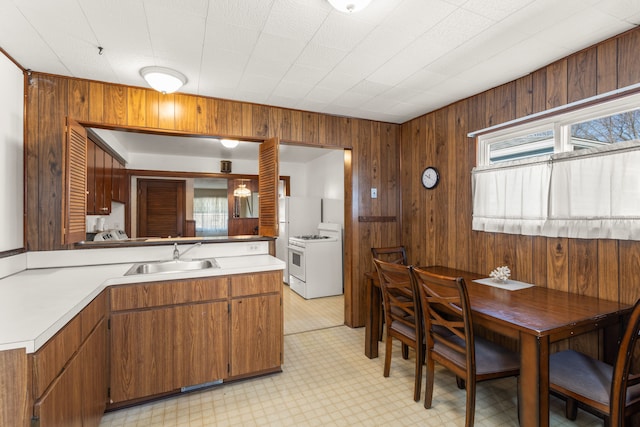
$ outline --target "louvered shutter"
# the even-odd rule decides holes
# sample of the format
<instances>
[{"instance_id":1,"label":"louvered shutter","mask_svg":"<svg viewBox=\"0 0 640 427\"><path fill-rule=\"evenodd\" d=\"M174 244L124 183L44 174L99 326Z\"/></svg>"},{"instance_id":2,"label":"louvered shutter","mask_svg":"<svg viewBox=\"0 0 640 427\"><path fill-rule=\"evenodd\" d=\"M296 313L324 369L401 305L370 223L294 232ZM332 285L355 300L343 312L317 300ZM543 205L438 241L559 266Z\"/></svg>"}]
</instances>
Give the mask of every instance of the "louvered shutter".
<instances>
[{"instance_id":1,"label":"louvered shutter","mask_svg":"<svg viewBox=\"0 0 640 427\"><path fill-rule=\"evenodd\" d=\"M259 235L269 237L277 237L279 233L278 226L278 193L279 171L279 138L273 138L267 140L260 145L259 156Z\"/></svg>"},{"instance_id":2,"label":"louvered shutter","mask_svg":"<svg viewBox=\"0 0 640 427\"><path fill-rule=\"evenodd\" d=\"M87 140L87 134L85 128L72 119L67 118L66 140L64 147L65 152L63 169L65 178L64 185L63 208L64 227L62 240L64 244L70 244L84 240L86 236L85 224L86 206L86 182L87 164L86 160Z\"/></svg>"}]
</instances>

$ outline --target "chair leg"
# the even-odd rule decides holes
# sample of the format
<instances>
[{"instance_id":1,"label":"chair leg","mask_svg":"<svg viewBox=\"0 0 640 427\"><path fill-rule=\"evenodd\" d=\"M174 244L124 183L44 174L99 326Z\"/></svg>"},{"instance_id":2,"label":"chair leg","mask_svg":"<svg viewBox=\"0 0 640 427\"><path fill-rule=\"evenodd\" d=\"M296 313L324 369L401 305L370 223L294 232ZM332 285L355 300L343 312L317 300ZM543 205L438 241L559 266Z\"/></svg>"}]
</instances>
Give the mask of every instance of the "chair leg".
<instances>
[{"instance_id":1,"label":"chair leg","mask_svg":"<svg viewBox=\"0 0 640 427\"><path fill-rule=\"evenodd\" d=\"M458 376L456 376L456 383L458 388L461 389L465 389L465 380L462 378Z\"/></svg>"},{"instance_id":2,"label":"chair leg","mask_svg":"<svg viewBox=\"0 0 640 427\"><path fill-rule=\"evenodd\" d=\"M407 360L409 356L409 348L407 344L402 343L402 358L405 360Z\"/></svg>"},{"instance_id":3,"label":"chair leg","mask_svg":"<svg viewBox=\"0 0 640 427\"><path fill-rule=\"evenodd\" d=\"M389 335L387 330L386 345L385 357L384 368L384 377L389 377L391 359L392 347L392 337L390 336Z\"/></svg>"},{"instance_id":4,"label":"chair leg","mask_svg":"<svg viewBox=\"0 0 640 427\"><path fill-rule=\"evenodd\" d=\"M434 387L434 370L435 364L432 358L429 357L429 355L426 355L426 383L425 396L424 407L427 409L431 408L432 404L433 391Z\"/></svg>"},{"instance_id":5,"label":"chair leg","mask_svg":"<svg viewBox=\"0 0 640 427\"><path fill-rule=\"evenodd\" d=\"M416 348L415 369L414 392L414 401L418 402L420 399L421 392L422 374L423 358L421 349Z\"/></svg>"},{"instance_id":6,"label":"chair leg","mask_svg":"<svg viewBox=\"0 0 640 427\"><path fill-rule=\"evenodd\" d=\"M566 402L565 411L565 417L568 419L573 421L576 420L577 416L578 405L576 400L571 398L567 398Z\"/></svg>"},{"instance_id":7,"label":"chair leg","mask_svg":"<svg viewBox=\"0 0 640 427\"><path fill-rule=\"evenodd\" d=\"M476 389L476 384L474 379L468 379L466 382L466 392L467 396L466 401L466 420L465 427L472 427L474 424L475 411Z\"/></svg>"}]
</instances>

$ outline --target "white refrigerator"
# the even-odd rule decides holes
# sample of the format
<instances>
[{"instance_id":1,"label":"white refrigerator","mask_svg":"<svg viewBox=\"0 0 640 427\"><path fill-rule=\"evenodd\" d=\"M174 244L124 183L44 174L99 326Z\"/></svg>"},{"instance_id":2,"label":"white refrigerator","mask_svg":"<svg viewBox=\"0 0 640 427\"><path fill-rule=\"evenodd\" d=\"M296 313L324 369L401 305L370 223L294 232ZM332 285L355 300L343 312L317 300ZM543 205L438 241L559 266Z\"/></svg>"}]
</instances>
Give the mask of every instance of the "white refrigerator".
<instances>
[{"instance_id":1,"label":"white refrigerator","mask_svg":"<svg viewBox=\"0 0 640 427\"><path fill-rule=\"evenodd\" d=\"M288 263L288 241L290 236L295 236L317 234L318 225L321 221L321 199L312 197L291 197L287 196L279 199L279 234L276 240L276 257L284 261L286 265L283 275L283 281L287 284L289 280Z\"/></svg>"}]
</instances>

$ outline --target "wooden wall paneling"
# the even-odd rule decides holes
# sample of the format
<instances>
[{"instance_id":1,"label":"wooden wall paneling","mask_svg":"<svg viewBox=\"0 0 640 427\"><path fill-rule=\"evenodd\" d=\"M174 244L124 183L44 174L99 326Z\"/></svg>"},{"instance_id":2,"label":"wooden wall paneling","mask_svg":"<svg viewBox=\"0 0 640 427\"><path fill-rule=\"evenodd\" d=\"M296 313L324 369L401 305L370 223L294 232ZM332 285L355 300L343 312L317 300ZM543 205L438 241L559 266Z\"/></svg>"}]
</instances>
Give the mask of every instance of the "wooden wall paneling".
<instances>
[{"instance_id":1,"label":"wooden wall paneling","mask_svg":"<svg viewBox=\"0 0 640 427\"><path fill-rule=\"evenodd\" d=\"M449 170L444 173L448 166L449 147L448 116L450 112L450 106L435 112L434 119L434 133L432 143L433 148L431 160L427 159L428 164L436 166L440 172L440 183L433 189L429 191L426 208L429 224L434 227L429 229L428 236L432 243L435 252L434 257L435 264L451 267L455 266L449 258L448 251L449 247L448 222L452 215L455 206L448 193L453 177L449 176Z\"/></svg>"},{"instance_id":2,"label":"wooden wall paneling","mask_svg":"<svg viewBox=\"0 0 640 427\"><path fill-rule=\"evenodd\" d=\"M597 94L597 50L595 46L584 50L572 55L567 58L567 101L570 103L593 96Z\"/></svg>"},{"instance_id":3,"label":"wooden wall paneling","mask_svg":"<svg viewBox=\"0 0 640 427\"><path fill-rule=\"evenodd\" d=\"M597 240L598 246L598 263L597 267L598 289L598 297L614 301L620 301L619 265L619 253L617 240L603 240Z\"/></svg>"},{"instance_id":4,"label":"wooden wall paneling","mask_svg":"<svg viewBox=\"0 0 640 427\"><path fill-rule=\"evenodd\" d=\"M302 112L298 110L287 110L290 115L290 121L291 125L290 130L290 139L293 141L304 141L303 136L303 125ZM351 124L355 126L355 123Z\"/></svg>"},{"instance_id":5,"label":"wooden wall paneling","mask_svg":"<svg viewBox=\"0 0 640 427\"><path fill-rule=\"evenodd\" d=\"M488 92L487 100L491 103L486 107L490 118L490 124L492 125L512 120L516 118L516 86L515 82L511 82L497 87Z\"/></svg>"},{"instance_id":6,"label":"wooden wall paneling","mask_svg":"<svg viewBox=\"0 0 640 427\"><path fill-rule=\"evenodd\" d=\"M227 101L225 102L227 110L226 112L227 116L228 130L231 136L238 136L242 135L243 129L242 127L243 115L242 113L243 103L234 101Z\"/></svg>"},{"instance_id":7,"label":"wooden wall paneling","mask_svg":"<svg viewBox=\"0 0 640 427\"><path fill-rule=\"evenodd\" d=\"M634 304L640 297L640 242L634 241L619 241L619 266L620 302L630 304Z\"/></svg>"},{"instance_id":8,"label":"wooden wall paneling","mask_svg":"<svg viewBox=\"0 0 640 427\"><path fill-rule=\"evenodd\" d=\"M311 112L302 112L302 140L313 143L319 143L318 124L318 114Z\"/></svg>"},{"instance_id":9,"label":"wooden wall paneling","mask_svg":"<svg viewBox=\"0 0 640 427\"><path fill-rule=\"evenodd\" d=\"M251 132L248 136L260 136L266 138L270 136L273 132L270 128L270 114L269 107L262 105L252 105L252 114L251 118L252 122L252 127Z\"/></svg>"},{"instance_id":10,"label":"wooden wall paneling","mask_svg":"<svg viewBox=\"0 0 640 427\"><path fill-rule=\"evenodd\" d=\"M529 283L535 283L533 280L533 237L529 236L517 235L515 237L516 242L515 247L515 258L513 261L512 275L514 279Z\"/></svg>"},{"instance_id":11,"label":"wooden wall paneling","mask_svg":"<svg viewBox=\"0 0 640 427\"><path fill-rule=\"evenodd\" d=\"M338 139L337 144L344 148L353 148L351 128L351 123L355 120L347 117L337 117L336 119L338 123L338 130L337 137ZM395 125L398 132L398 138L399 136L399 126Z\"/></svg>"},{"instance_id":12,"label":"wooden wall paneling","mask_svg":"<svg viewBox=\"0 0 640 427\"><path fill-rule=\"evenodd\" d=\"M538 236L532 238L532 283L537 286L548 287L547 278L547 252L548 242L546 237L536 237Z\"/></svg>"},{"instance_id":13,"label":"wooden wall paneling","mask_svg":"<svg viewBox=\"0 0 640 427\"><path fill-rule=\"evenodd\" d=\"M531 73L516 80L515 85L515 117L518 118L524 117L533 113L533 78Z\"/></svg>"},{"instance_id":14,"label":"wooden wall paneling","mask_svg":"<svg viewBox=\"0 0 640 427\"><path fill-rule=\"evenodd\" d=\"M596 46L597 55L596 56L597 66L596 79L597 93L601 94L618 89L617 68L617 38L613 38Z\"/></svg>"},{"instance_id":15,"label":"wooden wall paneling","mask_svg":"<svg viewBox=\"0 0 640 427\"><path fill-rule=\"evenodd\" d=\"M547 287L560 290L567 291L569 290L568 282L569 276L568 259L568 243L569 239L565 238L547 238Z\"/></svg>"},{"instance_id":16,"label":"wooden wall paneling","mask_svg":"<svg viewBox=\"0 0 640 427\"><path fill-rule=\"evenodd\" d=\"M175 94L163 94L159 93L159 97L158 99L159 103L158 108L158 126L163 129L170 130L176 130L175 103Z\"/></svg>"},{"instance_id":17,"label":"wooden wall paneling","mask_svg":"<svg viewBox=\"0 0 640 427\"><path fill-rule=\"evenodd\" d=\"M546 67L547 74L546 85L546 89L547 98L546 109L552 108L567 104L567 59L562 59Z\"/></svg>"},{"instance_id":18,"label":"wooden wall paneling","mask_svg":"<svg viewBox=\"0 0 640 427\"><path fill-rule=\"evenodd\" d=\"M129 87L127 90L127 125L138 127L146 127L146 115L147 111L146 102L147 98L146 96L147 90L141 88Z\"/></svg>"},{"instance_id":19,"label":"wooden wall paneling","mask_svg":"<svg viewBox=\"0 0 640 427\"><path fill-rule=\"evenodd\" d=\"M426 247L429 243L427 236L427 222L419 217L424 215L427 197L426 190L421 184L420 174L428 160L427 149L428 118L434 115L427 115L411 121L402 127L401 162L402 211L402 230L400 242L405 246L409 262L419 265L425 265L430 264L425 255L429 252Z\"/></svg>"},{"instance_id":20,"label":"wooden wall paneling","mask_svg":"<svg viewBox=\"0 0 640 427\"><path fill-rule=\"evenodd\" d=\"M127 125L127 87L113 84L104 85L104 121L109 124L120 125Z\"/></svg>"},{"instance_id":21,"label":"wooden wall paneling","mask_svg":"<svg viewBox=\"0 0 640 427\"><path fill-rule=\"evenodd\" d=\"M598 266L598 244L596 240L576 239L569 239L569 256L568 260L569 264L569 292L596 297L598 296L598 274L597 270ZM570 340L570 347L574 349L588 354L594 357L598 357L599 353L599 331L596 331L575 337Z\"/></svg>"},{"instance_id":22,"label":"wooden wall paneling","mask_svg":"<svg viewBox=\"0 0 640 427\"><path fill-rule=\"evenodd\" d=\"M618 73L618 87L625 87L640 82L640 58L638 54L640 51L640 31L634 30L636 31L629 31L618 38L618 59L617 63Z\"/></svg>"},{"instance_id":23,"label":"wooden wall paneling","mask_svg":"<svg viewBox=\"0 0 640 427\"><path fill-rule=\"evenodd\" d=\"M160 128L160 93L154 90L145 90L145 97L146 98L145 105L145 121L146 127L153 128Z\"/></svg>"},{"instance_id":24,"label":"wooden wall paneling","mask_svg":"<svg viewBox=\"0 0 640 427\"><path fill-rule=\"evenodd\" d=\"M177 94L174 94L175 118L175 127L177 130L193 133L197 132L197 97L192 95Z\"/></svg>"},{"instance_id":25,"label":"wooden wall paneling","mask_svg":"<svg viewBox=\"0 0 640 427\"><path fill-rule=\"evenodd\" d=\"M547 75L546 70L547 69L543 68L532 73L532 101L533 113L539 112L543 111L547 109Z\"/></svg>"},{"instance_id":26,"label":"wooden wall paneling","mask_svg":"<svg viewBox=\"0 0 640 427\"><path fill-rule=\"evenodd\" d=\"M290 115L284 115L285 110L281 108L274 107L269 109L269 133L271 137L279 137L281 141L290 139L290 124L289 120Z\"/></svg>"},{"instance_id":27,"label":"wooden wall paneling","mask_svg":"<svg viewBox=\"0 0 640 427\"><path fill-rule=\"evenodd\" d=\"M51 76L47 76L39 80L38 103L39 111L38 117L39 135L38 155L40 176L38 183L38 228L40 232L39 240L41 248L60 248L62 233L62 198L63 184L62 180L63 152L63 142L68 90L68 79Z\"/></svg>"},{"instance_id":28,"label":"wooden wall paneling","mask_svg":"<svg viewBox=\"0 0 640 427\"><path fill-rule=\"evenodd\" d=\"M362 170L368 172L360 174L358 178L362 190L359 194L358 203L359 211L359 215L373 215L372 202L369 191L370 187L378 185L379 179L376 161L377 159L372 152L371 135L371 126L366 126L358 125L359 147L359 154L360 166Z\"/></svg>"},{"instance_id":29,"label":"wooden wall paneling","mask_svg":"<svg viewBox=\"0 0 640 427\"><path fill-rule=\"evenodd\" d=\"M104 122L104 109L105 105L104 100L104 84L99 82L89 81L89 96L88 100L89 106L89 119L91 122L100 123Z\"/></svg>"},{"instance_id":30,"label":"wooden wall paneling","mask_svg":"<svg viewBox=\"0 0 640 427\"><path fill-rule=\"evenodd\" d=\"M40 162L38 145L40 140L38 123L40 119L39 96L39 92L40 78L32 78L27 85L27 98L25 102L27 106L25 118L27 123L26 130L26 140L24 141L25 157L25 205L26 249L29 251L40 249L39 239L40 235L39 220L39 195L38 191L41 174L40 175L39 160Z\"/></svg>"},{"instance_id":31,"label":"wooden wall paneling","mask_svg":"<svg viewBox=\"0 0 640 427\"><path fill-rule=\"evenodd\" d=\"M253 105L244 103L242 103L241 129L239 135L251 135L253 132Z\"/></svg>"},{"instance_id":32,"label":"wooden wall paneling","mask_svg":"<svg viewBox=\"0 0 640 427\"><path fill-rule=\"evenodd\" d=\"M88 102L89 88L89 83L85 80L69 79L68 104L67 108L69 117L79 121L87 120L89 116L89 106Z\"/></svg>"},{"instance_id":33,"label":"wooden wall paneling","mask_svg":"<svg viewBox=\"0 0 640 427\"><path fill-rule=\"evenodd\" d=\"M209 118L208 120L209 104L209 98L197 96L196 99L196 132L199 134L208 135L212 135L212 133Z\"/></svg>"},{"instance_id":34,"label":"wooden wall paneling","mask_svg":"<svg viewBox=\"0 0 640 427\"><path fill-rule=\"evenodd\" d=\"M455 259L455 267L465 269L469 269L470 232L472 228L472 193L470 175L472 165L468 163L469 152L474 149L474 144L469 144L467 119L468 115L468 105L467 100L456 102L452 107L452 114L449 121L453 129L452 140L453 144L449 151L447 173L450 177L455 177L452 202L455 208L449 226L450 241L449 254L450 258Z\"/></svg>"}]
</instances>

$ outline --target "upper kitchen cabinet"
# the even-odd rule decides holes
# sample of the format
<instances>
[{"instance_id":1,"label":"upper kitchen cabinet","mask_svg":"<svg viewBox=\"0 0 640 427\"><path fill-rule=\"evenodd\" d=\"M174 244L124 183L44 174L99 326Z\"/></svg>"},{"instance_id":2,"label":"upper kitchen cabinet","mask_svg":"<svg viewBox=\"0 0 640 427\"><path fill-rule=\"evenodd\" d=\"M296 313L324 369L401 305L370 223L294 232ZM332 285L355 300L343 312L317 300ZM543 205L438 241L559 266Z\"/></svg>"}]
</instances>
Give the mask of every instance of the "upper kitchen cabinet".
<instances>
[{"instance_id":1,"label":"upper kitchen cabinet","mask_svg":"<svg viewBox=\"0 0 640 427\"><path fill-rule=\"evenodd\" d=\"M104 146L93 132L88 132L87 161L87 167L86 171L87 179L87 185L86 200L87 206L86 215L107 215L111 213L111 201L126 203L126 176L123 163L114 155L106 150Z\"/></svg>"}]
</instances>

